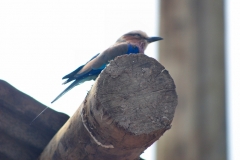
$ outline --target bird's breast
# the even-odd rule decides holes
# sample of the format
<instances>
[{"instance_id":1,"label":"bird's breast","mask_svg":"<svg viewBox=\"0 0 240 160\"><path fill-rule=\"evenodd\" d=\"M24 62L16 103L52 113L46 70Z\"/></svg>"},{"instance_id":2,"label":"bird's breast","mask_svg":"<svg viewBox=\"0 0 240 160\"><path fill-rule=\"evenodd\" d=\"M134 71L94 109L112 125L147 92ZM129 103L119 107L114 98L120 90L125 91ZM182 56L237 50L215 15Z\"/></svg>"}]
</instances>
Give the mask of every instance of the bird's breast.
<instances>
[{"instance_id":1,"label":"bird's breast","mask_svg":"<svg viewBox=\"0 0 240 160\"><path fill-rule=\"evenodd\" d=\"M128 44L128 49L127 54L135 54L139 53L139 49L138 46L130 44Z\"/></svg>"}]
</instances>

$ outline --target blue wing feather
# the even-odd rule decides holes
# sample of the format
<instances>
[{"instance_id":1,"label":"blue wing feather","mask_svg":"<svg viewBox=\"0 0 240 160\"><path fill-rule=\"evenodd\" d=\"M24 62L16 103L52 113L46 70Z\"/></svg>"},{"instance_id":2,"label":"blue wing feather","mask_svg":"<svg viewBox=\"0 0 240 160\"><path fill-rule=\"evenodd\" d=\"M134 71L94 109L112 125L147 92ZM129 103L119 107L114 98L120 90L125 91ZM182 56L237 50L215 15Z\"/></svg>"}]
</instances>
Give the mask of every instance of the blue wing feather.
<instances>
[{"instance_id":1,"label":"blue wing feather","mask_svg":"<svg viewBox=\"0 0 240 160\"><path fill-rule=\"evenodd\" d=\"M82 75L77 75L78 72L89 62L98 56L100 54L97 54L86 63L86 64L79 67L77 69L70 73L64 76L62 79L68 79L62 84L65 84L74 80L75 80L74 82L70 84L67 88L56 97L51 103L55 102L57 100L67 92L76 86L86 81L93 80L95 80L101 72L106 66L108 64L103 64L102 66L97 69L93 69L90 71ZM139 49L138 47L134 45L128 44L128 49L126 54L135 54L139 53Z\"/></svg>"},{"instance_id":2,"label":"blue wing feather","mask_svg":"<svg viewBox=\"0 0 240 160\"><path fill-rule=\"evenodd\" d=\"M99 69L95 70L92 70L88 73L76 78L74 82L70 84L67 88L56 97L51 103L55 102L57 100L66 93L76 86L86 81L93 80L95 80L101 72L104 69Z\"/></svg>"},{"instance_id":3,"label":"blue wing feather","mask_svg":"<svg viewBox=\"0 0 240 160\"><path fill-rule=\"evenodd\" d=\"M64 76L62 79L68 79L62 84L65 84L72 81L76 79L76 74L86 65L83 65L79 67L72 72ZM86 64L98 56L100 53L97 54L89 60Z\"/></svg>"}]
</instances>

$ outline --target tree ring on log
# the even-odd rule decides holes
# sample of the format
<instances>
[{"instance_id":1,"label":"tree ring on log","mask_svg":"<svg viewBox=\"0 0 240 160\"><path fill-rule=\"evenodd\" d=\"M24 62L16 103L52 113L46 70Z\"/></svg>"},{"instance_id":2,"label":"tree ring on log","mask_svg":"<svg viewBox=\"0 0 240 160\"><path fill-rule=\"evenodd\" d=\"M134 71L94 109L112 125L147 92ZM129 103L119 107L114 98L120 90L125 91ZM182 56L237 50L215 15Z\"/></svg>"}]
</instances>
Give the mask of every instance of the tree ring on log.
<instances>
[{"instance_id":1,"label":"tree ring on log","mask_svg":"<svg viewBox=\"0 0 240 160\"><path fill-rule=\"evenodd\" d=\"M86 119L91 126L89 130L101 144L112 144L111 141L122 141L127 137L126 134L139 136L144 135L145 139L140 144L147 143L147 147L157 140L166 130L170 129L177 103L177 96L174 82L168 72L158 61L143 54L132 55L126 55L120 56L114 59L99 76L85 100L84 106L88 106L88 108L84 107ZM132 147L129 143L127 147Z\"/></svg>"}]
</instances>

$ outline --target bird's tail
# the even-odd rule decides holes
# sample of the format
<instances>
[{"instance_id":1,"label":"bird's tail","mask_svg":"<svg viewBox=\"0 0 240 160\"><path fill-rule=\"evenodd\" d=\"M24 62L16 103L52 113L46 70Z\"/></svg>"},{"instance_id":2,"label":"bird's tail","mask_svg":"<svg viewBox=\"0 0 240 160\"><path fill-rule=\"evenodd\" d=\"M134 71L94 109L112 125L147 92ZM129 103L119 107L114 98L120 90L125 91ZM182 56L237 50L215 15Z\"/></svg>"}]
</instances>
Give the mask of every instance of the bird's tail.
<instances>
[{"instance_id":1,"label":"bird's tail","mask_svg":"<svg viewBox=\"0 0 240 160\"><path fill-rule=\"evenodd\" d=\"M57 100L67 92L77 85L78 85L83 82L81 80L77 80L75 81L70 85L62 92L54 99L51 103L55 102ZM48 109L48 107L47 107L39 113L31 122L30 125L41 115L44 111Z\"/></svg>"},{"instance_id":2,"label":"bird's tail","mask_svg":"<svg viewBox=\"0 0 240 160\"><path fill-rule=\"evenodd\" d=\"M61 97L66 93L76 86L80 84L81 83L83 83L81 81L77 80L75 81L71 84L62 92L50 103L53 103Z\"/></svg>"},{"instance_id":3,"label":"bird's tail","mask_svg":"<svg viewBox=\"0 0 240 160\"><path fill-rule=\"evenodd\" d=\"M48 109L48 107L47 107L39 113L31 122L30 125L41 115L44 111Z\"/></svg>"}]
</instances>

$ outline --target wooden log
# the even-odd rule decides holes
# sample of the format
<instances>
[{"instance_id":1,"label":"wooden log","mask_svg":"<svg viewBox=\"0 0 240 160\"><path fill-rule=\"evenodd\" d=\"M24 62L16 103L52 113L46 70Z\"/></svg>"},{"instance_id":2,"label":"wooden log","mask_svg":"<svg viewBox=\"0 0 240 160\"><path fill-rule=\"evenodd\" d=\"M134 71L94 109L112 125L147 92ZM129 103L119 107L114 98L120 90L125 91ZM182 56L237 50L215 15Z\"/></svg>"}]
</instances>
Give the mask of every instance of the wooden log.
<instances>
[{"instance_id":1,"label":"wooden log","mask_svg":"<svg viewBox=\"0 0 240 160\"><path fill-rule=\"evenodd\" d=\"M177 104L177 96L173 80L166 69L154 59L142 54L136 55L125 55L117 58L109 63L111 64L102 72L89 92L85 99L76 112L60 130L54 137L45 149L39 158L41 160L66 160L104 160L108 159L121 160L133 160L137 159L141 153L155 141L159 139L166 130L170 129L174 114L175 108Z\"/></svg>"},{"instance_id":2,"label":"wooden log","mask_svg":"<svg viewBox=\"0 0 240 160\"><path fill-rule=\"evenodd\" d=\"M31 126L30 123L38 113L47 107L27 95L18 90L6 82L0 79L0 145L0 159L3 160L7 159L16 160L22 159L26 160L30 160L37 159L45 147L49 142L62 125L66 122L69 117L63 113L59 113L50 109L46 110Z\"/></svg>"}]
</instances>

